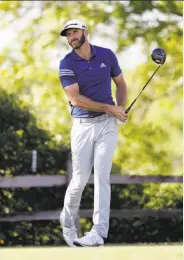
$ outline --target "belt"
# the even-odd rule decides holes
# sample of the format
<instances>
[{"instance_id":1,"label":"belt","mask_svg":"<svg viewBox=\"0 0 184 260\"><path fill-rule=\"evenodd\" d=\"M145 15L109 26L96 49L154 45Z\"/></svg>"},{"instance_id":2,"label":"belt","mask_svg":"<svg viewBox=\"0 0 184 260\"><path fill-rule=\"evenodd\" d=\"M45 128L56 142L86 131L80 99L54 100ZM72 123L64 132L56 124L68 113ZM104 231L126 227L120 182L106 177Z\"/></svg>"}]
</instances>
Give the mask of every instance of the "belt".
<instances>
[{"instance_id":1,"label":"belt","mask_svg":"<svg viewBox=\"0 0 184 260\"><path fill-rule=\"evenodd\" d=\"M79 120L80 123L94 123L101 122L113 116L107 114L103 114L103 115L91 118L74 118L74 120Z\"/></svg>"}]
</instances>

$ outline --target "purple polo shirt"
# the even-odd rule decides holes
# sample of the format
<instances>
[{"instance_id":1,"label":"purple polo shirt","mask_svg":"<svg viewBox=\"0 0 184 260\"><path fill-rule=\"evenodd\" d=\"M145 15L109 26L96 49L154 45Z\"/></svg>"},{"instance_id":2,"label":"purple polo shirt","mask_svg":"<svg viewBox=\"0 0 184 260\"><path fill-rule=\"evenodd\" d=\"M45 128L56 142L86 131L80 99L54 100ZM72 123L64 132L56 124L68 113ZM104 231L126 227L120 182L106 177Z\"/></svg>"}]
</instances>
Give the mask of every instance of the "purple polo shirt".
<instances>
[{"instance_id":1,"label":"purple polo shirt","mask_svg":"<svg viewBox=\"0 0 184 260\"><path fill-rule=\"evenodd\" d=\"M60 62L59 71L60 69L60 80L63 88L78 82L80 94L85 96L89 98L94 101L113 105L115 104L112 97L111 84L111 78L119 76L121 72L121 69L118 63L118 61L114 53L109 49L93 45L91 45L91 51L92 55L89 61L82 58L73 50L63 58ZM104 113L90 111L73 106L70 101L71 110L71 116L76 117L82 118L95 117L104 114Z\"/></svg>"}]
</instances>

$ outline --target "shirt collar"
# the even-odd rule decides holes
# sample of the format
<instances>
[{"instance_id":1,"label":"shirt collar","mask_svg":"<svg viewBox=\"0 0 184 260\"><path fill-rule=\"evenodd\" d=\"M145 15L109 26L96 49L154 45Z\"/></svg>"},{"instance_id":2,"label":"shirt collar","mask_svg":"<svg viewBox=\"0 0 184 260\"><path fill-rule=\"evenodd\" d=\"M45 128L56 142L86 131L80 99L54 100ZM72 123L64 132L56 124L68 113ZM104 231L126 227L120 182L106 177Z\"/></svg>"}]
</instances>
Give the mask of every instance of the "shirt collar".
<instances>
[{"instance_id":1,"label":"shirt collar","mask_svg":"<svg viewBox=\"0 0 184 260\"><path fill-rule=\"evenodd\" d=\"M73 60L85 60L79 56L75 51L74 48L71 53L73 58L75 59ZM91 50L91 54L92 54L90 59L96 56L96 53L95 46L90 44Z\"/></svg>"}]
</instances>

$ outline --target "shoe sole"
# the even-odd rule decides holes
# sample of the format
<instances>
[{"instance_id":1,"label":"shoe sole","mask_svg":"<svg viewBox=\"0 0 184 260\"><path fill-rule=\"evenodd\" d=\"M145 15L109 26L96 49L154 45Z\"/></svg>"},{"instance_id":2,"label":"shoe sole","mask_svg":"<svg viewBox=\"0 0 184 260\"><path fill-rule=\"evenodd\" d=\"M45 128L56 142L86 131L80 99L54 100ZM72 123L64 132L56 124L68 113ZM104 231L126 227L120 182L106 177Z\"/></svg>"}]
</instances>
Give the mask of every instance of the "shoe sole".
<instances>
[{"instance_id":1,"label":"shoe sole","mask_svg":"<svg viewBox=\"0 0 184 260\"><path fill-rule=\"evenodd\" d=\"M72 247L76 247L76 245L69 243L66 241L65 241L67 245L67 246Z\"/></svg>"},{"instance_id":2,"label":"shoe sole","mask_svg":"<svg viewBox=\"0 0 184 260\"><path fill-rule=\"evenodd\" d=\"M73 241L73 245L77 246L78 247L102 247L105 245L99 245L89 246L78 243L80 242L75 241L74 243Z\"/></svg>"},{"instance_id":3,"label":"shoe sole","mask_svg":"<svg viewBox=\"0 0 184 260\"><path fill-rule=\"evenodd\" d=\"M76 247L76 245L72 244L68 244L68 243L66 244L70 247Z\"/></svg>"}]
</instances>

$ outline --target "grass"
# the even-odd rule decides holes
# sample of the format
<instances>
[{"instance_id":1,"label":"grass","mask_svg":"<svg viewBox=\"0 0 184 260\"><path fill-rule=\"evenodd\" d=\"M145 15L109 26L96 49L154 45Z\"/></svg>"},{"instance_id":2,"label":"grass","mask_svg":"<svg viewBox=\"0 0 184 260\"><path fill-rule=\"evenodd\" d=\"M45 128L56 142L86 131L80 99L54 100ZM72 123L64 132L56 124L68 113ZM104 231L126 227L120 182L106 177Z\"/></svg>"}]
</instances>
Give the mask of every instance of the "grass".
<instances>
[{"instance_id":1,"label":"grass","mask_svg":"<svg viewBox=\"0 0 184 260\"><path fill-rule=\"evenodd\" d=\"M75 260L136 260L182 260L182 245L152 245L154 246L146 245L140 245L128 246L121 245L117 246L108 246L96 248L80 248L58 247L34 247L0 248L0 259L9 260Z\"/></svg>"}]
</instances>

